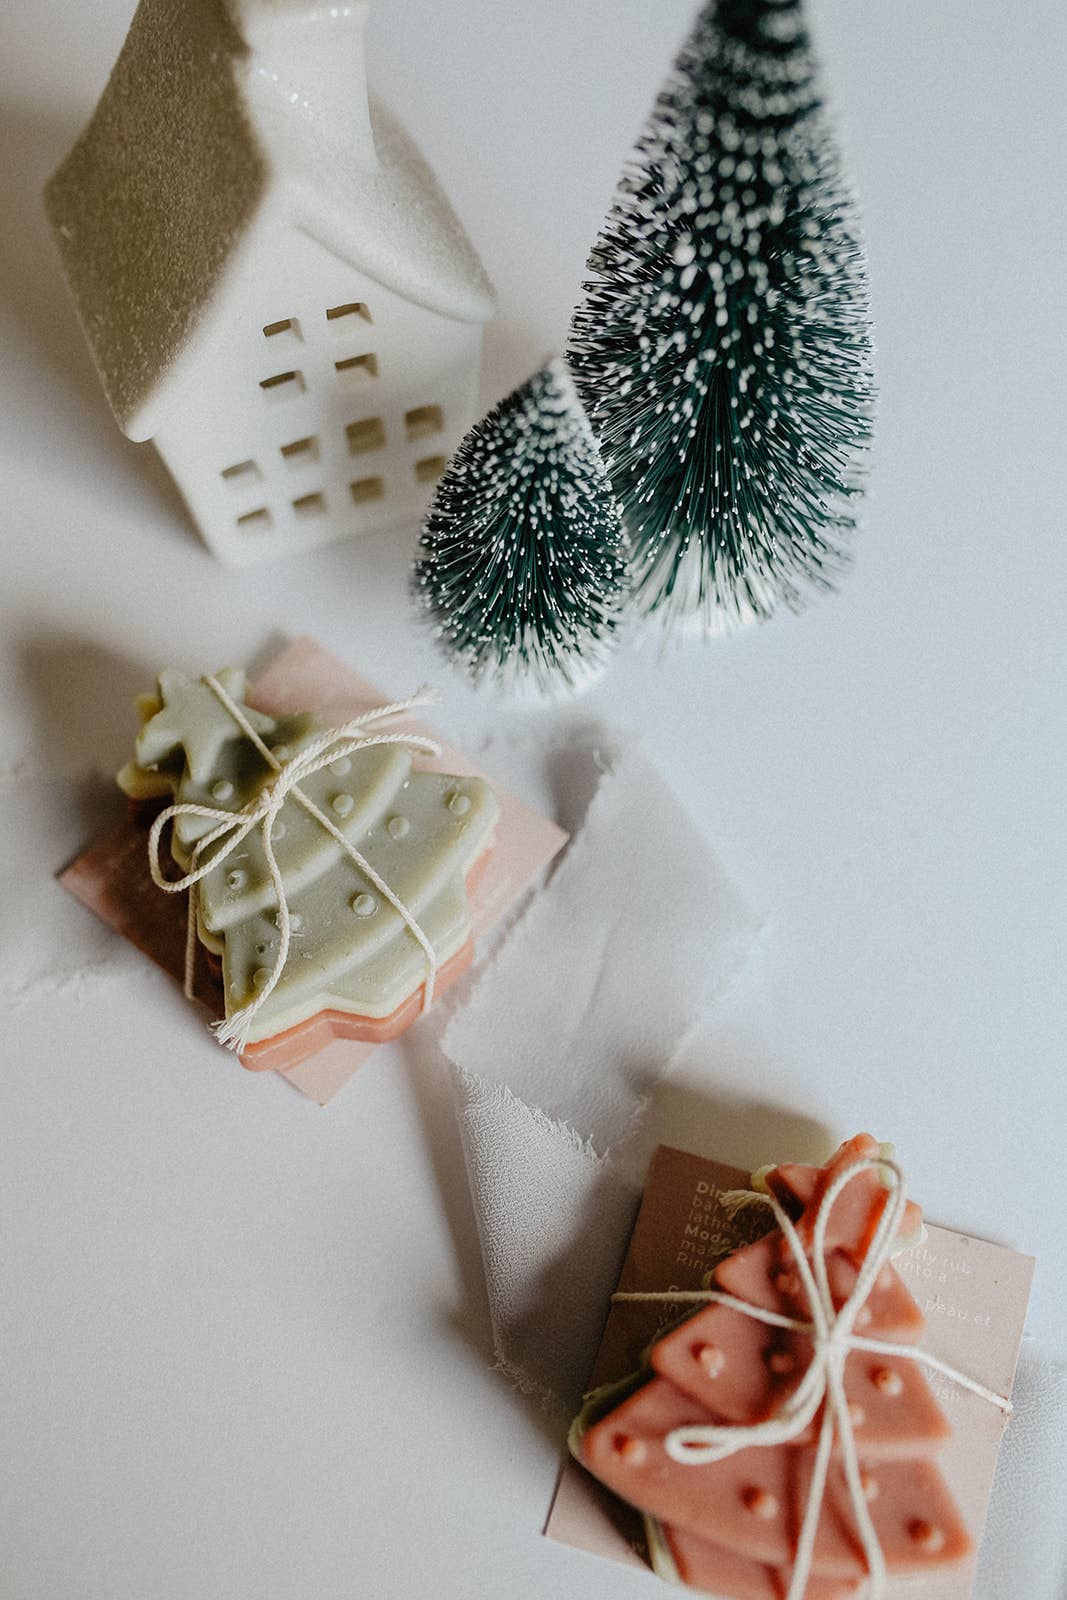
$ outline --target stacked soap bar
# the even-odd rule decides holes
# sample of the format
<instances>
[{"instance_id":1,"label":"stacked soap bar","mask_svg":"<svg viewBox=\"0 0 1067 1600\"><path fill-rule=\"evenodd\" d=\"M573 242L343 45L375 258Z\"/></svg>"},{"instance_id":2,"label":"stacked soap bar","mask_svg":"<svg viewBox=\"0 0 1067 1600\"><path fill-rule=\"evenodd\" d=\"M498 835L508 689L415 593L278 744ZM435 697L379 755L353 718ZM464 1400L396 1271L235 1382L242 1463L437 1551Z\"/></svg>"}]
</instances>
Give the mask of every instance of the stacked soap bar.
<instances>
[{"instance_id":1,"label":"stacked soap bar","mask_svg":"<svg viewBox=\"0 0 1067 1600\"><path fill-rule=\"evenodd\" d=\"M576 1450L585 1467L621 1497L645 1513L656 1569L689 1585L734 1600L779 1600L786 1594L808 1492L822 1411L805 1432L786 1444L754 1445L707 1465L678 1462L664 1446L673 1429L710 1424L756 1424L774 1416L799 1385L812 1358L812 1345L805 1333L769 1326L727 1306L713 1302L654 1343L649 1354L650 1376L582 1433ZM868 1509L890 1574L918 1573L965 1558L972 1544L934 1459L949 1435L948 1425L915 1361L853 1349L845 1362L844 1383ZM837 1600L862 1588L868 1572L836 1440L804 1600ZM755 1306L808 1322L810 1310L794 1257L780 1229L732 1253L713 1270L711 1286ZM858 1173L842 1190L829 1215L824 1254L835 1307L841 1307L852 1291L888 1195L875 1170ZM877 1142L864 1134L844 1145L825 1168L781 1165L766 1175L767 1186L790 1216L810 1260L815 1216L828 1187L843 1170L880 1153ZM865 1337L912 1345L923 1335L924 1318L893 1264L888 1263L858 1314L855 1331ZM922 1215L910 1202L901 1223L900 1242L919 1236Z\"/></svg>"},{"instance_id":2,"label":"stacked soap bar","mask_svg":"<svg viewBox=\"0 0 1067 1600\"><path fill-rule=\"evenodd\" d=\"M279 980L254 1017L243 1063L255 1068L286 1068L335 1036L379 1042L397 1035L419 1016L427 971L426 952L398 911L294 794L287 796L271 832L290 915L291 943ZM468 964L472 951L468 888L489 847L499 807L483 779L413 771L411 752L392 742L354 750L300 781L300 790L356 849L419 926L435 951L438 992ZM168 801L236 814L260 795L265 785L327 729L309 712L276 719L244 705L245 674L229 668L216 678L275 760L270 763L207 684L170 670L161 674L156 694L143 697L135 760L119 774L119 784L140 809ZM227 1016L251 1002L273 969L280 940L278 906L258 826L199 883L196 935L221 972ZM196 845L217 826L217 820L186 811L174 819L170 851L182 873L196 864Z\"/></svg>"}]
</instances>

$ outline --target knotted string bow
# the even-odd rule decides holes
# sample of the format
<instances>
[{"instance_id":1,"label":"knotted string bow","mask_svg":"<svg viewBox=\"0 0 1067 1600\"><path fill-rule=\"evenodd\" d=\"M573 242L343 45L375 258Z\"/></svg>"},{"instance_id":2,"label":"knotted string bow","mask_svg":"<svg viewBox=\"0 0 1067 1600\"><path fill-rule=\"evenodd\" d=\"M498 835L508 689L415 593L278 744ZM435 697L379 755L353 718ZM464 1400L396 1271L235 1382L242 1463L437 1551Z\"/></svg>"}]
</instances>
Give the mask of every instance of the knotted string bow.
<instances>
[{"instance_id":1,"label":"knotted string bow","mask_svg":"<svg viewBox=\"0 0 1067 1600\"><path fill-rule=\"evenodd\" d=\"M935 1370L1011 1415L1011 1401L916 1346L865 1337L854 1332L857 1318L890 1256L906 1203L903 1171L893 1160L880 1156L859 1160L841 1171L829 1185L815 1213L811 1264L793 1223L774 1195L751 1193L751 1201L769 1206L787 1243L808 1300L810 1321L759 1307L720 1290L615 1293L615 1301L716 1302L765 1324L806 1335L813 1344L813 1357L800 1384L773 1415L758 1424L697 1424L673 1429L663 1442L668 1455L677 1463L696 1466L715 1463L749 1447L784 1445L804 1434L824 1405L810 1486L794 1557L787 1600L802 1600L808 1586L834 1438L840 1441L844 1473L870 1579L869 1600L884 1600L886 1577L885 1560L868 1508L844 1383L844 1366L852 1350L908 1359ZM826 1260L826 1235L832 1207L846 1185L860 1174L875 1169L884 1175L888 1196L852 1291L838 1310L834 1308Z\"/></svg>"},{"instance_id":2,"label":"knotted string bow","mask_svg":"<svg viewBox=\"0 0 1067 1600\"><path fill-rule=\"evenodd\" d=\"M439 756L442 748L429 737L403 731L364 733L366 727L435 702L433 691L423 688L409 698L372 709L335 728L325 730L284 763L267 747L238 704L211 674L202 679L275 774L255 797L237 811L190 802L169 804L155 819L148 840L150 870L154 883L166 893L189 893L185 964L185 993L192 997L200 882L231 855L253 829L260 827L264 855L275 896L280 939L269 975L249 1002L212 1026L221 1043L238 1054L248 1046L252 1022L278 983L287 961L291 938L291 917L281 872L273 848L273 831L286 800L295 799L336 841L347 856L402 919L425 953L427 966L423 1010L431 1006L438 964L432 943L415 918L354 845L298 785L327 766L362 749L383 745L401 745L429 756ZM166 880L160 866L160 840L165 824L180 816L201 817L217 824L193 846L191 870L178 880Z\"/></svg>"}]
</instances>

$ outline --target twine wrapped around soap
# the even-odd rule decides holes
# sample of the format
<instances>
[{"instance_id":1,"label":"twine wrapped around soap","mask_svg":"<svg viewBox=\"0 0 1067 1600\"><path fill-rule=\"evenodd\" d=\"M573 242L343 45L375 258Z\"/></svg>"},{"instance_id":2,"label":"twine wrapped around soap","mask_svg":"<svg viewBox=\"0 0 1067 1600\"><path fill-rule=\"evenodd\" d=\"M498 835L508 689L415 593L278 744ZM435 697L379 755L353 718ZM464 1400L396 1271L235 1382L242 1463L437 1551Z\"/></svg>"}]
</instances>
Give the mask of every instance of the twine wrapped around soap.
<instances>
[{"instance_id":1,"label":"twine wrapped around soap","mask_svg":"<svg viewBox=\"0 0 1067 1600\"><path fill-rule=\"evenodd\" d=\"M677 1427L667 1435L663 1446L675 1463L697 1466L715 1463L749 1447L785 1445L805 1433L825 1401L811 1481L785 1600L803 1600L809 1580L835 1434L840 1440L845 1478L870 1577L869 1600L884 1600L886 1577L885 1559L866 1503L853 1428L844 1386L844 1364L853 1350L913 1360L941 1374L1011 1415L1011 1401L917 1346L861 1336L854 1332L856 1320L888 1260L904 1213L906 1198L903 1169L883 1155L851 1163L830 1183L816 1211L812 1242L814 1272L792 1221L773 1194L751 1192L751 1203L770 1207L791 1252L812 1313L810 1322L760 1307L718 1290L615 1293L613 1300L721 1304L765 1324L806 1335L813 1343L813 1357L800 1385L773 1416L754 1424L709 1423ZM834 1309L826 1261L826 1234L832 1207L847 1184L863 1172L881 1172L889 1193L852 1291L838 1311Z\"/></svg>"},{"instance_id":2,"label":"twine wrapped around soap","mask_svg":"<svg viewBox=\"0 0 1067 1600\"><path fill-rule=\"evenodd\" d=\"M364 733L365 727L434 703L437 697L425 686L406 699L369 710L340 726L325 730L290 759L282 763L261 738L242 709L213 674L202 679L275 774L252 800L236 811L189 802L169 804L155 819L147 842L152 881L166 893L189 893L185 964L185 993L192 997L200 882L227 859L253 829L259 826L268 871L275 894L280 941L269 976L252 1000L212 1026L221 1044L239 1054L249 1046L252 1022L275 988L284 970L291 941L291 918L282 876L274 852L272 838L276 821L287 799L294 799L334 838L344 853L400 916L426 955L423 1011L432 1004L438 963L433 944L410 911L352 843L298 785L333 762L366 748L397 744L433 757L441 754L441 746L429 737L403 731ZM166 824L181 816L202 817L217 824L193 848L191 870L178 880L167 880L160 866L160 839ZM200 859L215 844L219 845L205 860Z\"/></svg>"}]
</instances>

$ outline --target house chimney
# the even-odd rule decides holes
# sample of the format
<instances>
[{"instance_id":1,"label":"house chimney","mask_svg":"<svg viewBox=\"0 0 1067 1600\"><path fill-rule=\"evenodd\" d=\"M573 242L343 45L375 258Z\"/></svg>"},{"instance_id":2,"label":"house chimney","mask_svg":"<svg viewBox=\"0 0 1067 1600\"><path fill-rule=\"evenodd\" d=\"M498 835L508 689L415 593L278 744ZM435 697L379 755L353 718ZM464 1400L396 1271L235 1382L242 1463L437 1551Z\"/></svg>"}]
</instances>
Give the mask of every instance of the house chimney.
<instances>
[{"instance_id":1,"label":"house chimney","mask_svg":"<svg viewBox=\"0 0 1067 1600\"><path fill-rule=\"evenodd\" d=\"M368 0L230 0L237 25L253 56L248 69L259 81L258 87L271 86L292 109L315 125L322 137L353 159L371 163L375 159L368 105L364 37Z\"/></svg>"}]
</instances>

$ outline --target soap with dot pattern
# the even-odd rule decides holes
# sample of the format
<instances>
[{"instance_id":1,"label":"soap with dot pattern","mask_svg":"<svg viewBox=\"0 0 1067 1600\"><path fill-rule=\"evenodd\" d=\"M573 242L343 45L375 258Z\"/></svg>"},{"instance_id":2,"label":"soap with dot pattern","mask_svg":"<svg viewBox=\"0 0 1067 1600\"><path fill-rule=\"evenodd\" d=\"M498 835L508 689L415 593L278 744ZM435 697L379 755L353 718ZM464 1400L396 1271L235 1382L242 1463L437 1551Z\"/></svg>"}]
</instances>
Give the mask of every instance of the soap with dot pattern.
<instances>
[{"instance_id":1,"label":"soap with dot pattern","mask_svg":"<svg viewBox=\"0 0 1067 1600\"><path fill-rule=\"evenodd\" d=\"M295 1031L326 1017L347 1037L383 1040L415 1020L427 974L426 952L401 914L401 905L416 921L434 951L440 980L457 975L469 959L471 932L468 884L490 845L499 807L490 786L482 778L416 770L407 746L381 743L346 751L300 781L299 792L327 820L329 828L292 792L278 814L270 839L290 911L290 947L280 977L255 1016L244 1064L278 1066L284 1043ZM156 694L143 697L135 760L120 775L120 784L135 801L168 798L217 814L185 813L175 820L171 849L178 867L188 872L198 843L216 825L218 813L236 813L258 799L281 767L302 757L328 726L309 712L274 719L244 705L245 674L229 668L216 677L258 737L251 739L205 680L194 681L171 669L161 674ZM259 826L252 829L200 883L197 931L204 948L220 959L227 1015L265 989L281 939L278 903ZM355 847L369 871L352 861L341 840Z\"/></svg>"},{"instance_id":2,"label":"soap with dot pattern","mask_svg":"<svg viewBox=\"0 0 1067 1600\"><path fill-rule=\"evenodd\" d=\"M646 1516L656 1568L688 1585L734 1600L780 1600L786 1589L814 1461L817 1423L787 1444L747 1447L719 1461L696 1464L676 1461L666 1448L667 1436L681 1426L765 1421L796 1390L811 1358L812 1343L803 1333L769 1326L716 1302L689 1316L651 1345L646 1380L580 1432L576 1454L594 1476ZM936 1461L950 1429L918 1365L905 1357L853 1350L846 1363L845 1382L867 1507L891 1574L914 1574L960 1562L971 1550L971 1541ZM839 1449L834 1449L805 1600L833 1600L861 1589L867 1572ZM805 1316L803 1288L777 1228L732 1252L713 1271L710 1285L770 1310ZM830 1278L838 1304L853 1285L887 1192L874 1171L854 1178L843 1193L856 1190L827 1229ZM838 1171L880 1152L876 1142L863 1135L846 1143L824 1169L791 1169L771 1174L768 1186L793 1214L799 1235L810 1249L815 1206ZM866 1334L894 1342L916 1341L924 1320L898 1273L889 1266L867 1302ZM901 1232L911 1239L922 1221L915 1207L906 1211Z\"/></svg>"}]
</instances>

